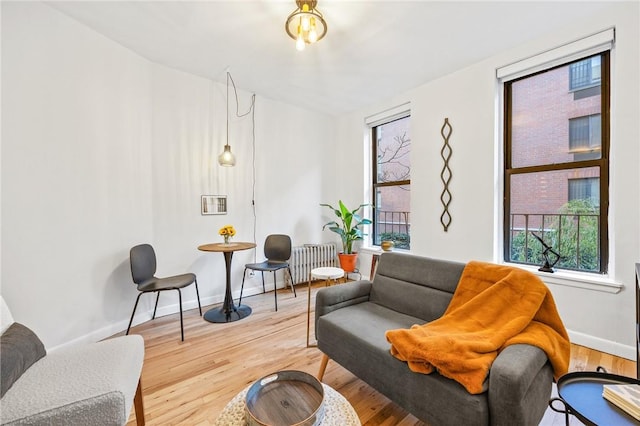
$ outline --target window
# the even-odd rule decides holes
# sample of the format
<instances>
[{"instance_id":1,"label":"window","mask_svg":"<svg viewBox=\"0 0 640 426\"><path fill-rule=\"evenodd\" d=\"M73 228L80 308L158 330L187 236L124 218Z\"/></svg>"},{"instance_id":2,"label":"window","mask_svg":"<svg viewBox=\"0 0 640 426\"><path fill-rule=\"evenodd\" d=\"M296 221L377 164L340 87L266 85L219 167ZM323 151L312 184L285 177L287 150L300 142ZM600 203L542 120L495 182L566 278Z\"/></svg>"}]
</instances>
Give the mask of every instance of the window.
<instances>
[{"instance_id":1,"label":"window","mask_svg":"<svg viewBox=\"0 0 640 426\"><path fill-rule=\"evenodd\" d=\"M569 67L570 78L569 81L569 90L577 90L599 85L601 81L601 56L594 56L589 58L572 63Z\"/></svg>"},{"instance_id":2,"label":"window","mask_svg":"<svg viewBox=\"0 0 640 426\"><path fill-rule=\"evenodd\" d=\"M505 155L504 184L504 261L540 266L544 262L542 246L532 234L539 236L561 256L555 268L606 274L608 261L608 200L609 86L609 51L517 78L504 84L505 121L504 126ZM566 90L568 86L574 89L590 86L587 93L580 96Z\"/></svg>"},{"instance_id":3,"label":"window","mask_svg":"<svg viewBox=\"0 0 640 426\"><path fill-rule=\"evenodd\" d=\"M600 157L599 151L601 147L601 123L602 119L600 114L580 117L569 119L569 151L572 152L575 161L592 159L596 159Z\"/></svg>"},{"instance_id":4,"label":"window","mask_svg":"<svg viewBox=\"0 0 640 426\"><path fill-rule=\"evenodd\" d=\"M600 149L601 137L601 123L602 119L600 114L596 114L588 116L575 118L569 120L569 146L571 151L582 151Z\"/></svg>"},{"instance_id":5,"label":"window","mask_svg":"<svg viewBox=\"0 0 640 426\"><path fill-rule=\"evenodd\" d=\"M599 204L599 178L578 178L574 179L569 179L568 184L568 201L581 200L589 201L597 205Z\"/></svg>"},{"instance_id":6,"label":"window","mask_svg":"<svg viewBox=\"0 0 640 426\"><path fill-rule=\"evenodd\" d=\"M410 156L411 139L409 126L411 117L407 116L372 126L372 188L374 212L372 245L379 245L383 241L389 240L394 242L396 248L405 249L410 249L410 173L411 169Z\"/></svg>"}]
</instances>

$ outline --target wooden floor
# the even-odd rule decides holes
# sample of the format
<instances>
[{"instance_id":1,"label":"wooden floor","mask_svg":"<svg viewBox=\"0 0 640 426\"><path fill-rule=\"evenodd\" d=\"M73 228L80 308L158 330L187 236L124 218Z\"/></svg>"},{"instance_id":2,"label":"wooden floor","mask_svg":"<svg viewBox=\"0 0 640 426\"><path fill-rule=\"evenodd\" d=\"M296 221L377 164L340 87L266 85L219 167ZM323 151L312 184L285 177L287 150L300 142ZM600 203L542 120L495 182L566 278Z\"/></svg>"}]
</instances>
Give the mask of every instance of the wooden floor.
<instances>
[{"instance_id":1,"label":"wooden floor","mask_svg":"<svg viewBox=\"0 0 640 426\"><path fill-rule=\"evenodd\" d=\"M306 348L307 285L296 285L297 297L289 290L278 290L278 312L274 311L273 292L244 298L242 303L251 306L253 313L245 319L231 323L215 324L207 322L200 317L197 309L186 311L184 316L185 342L180 342L179 314L162 317L134 327L130 333L144 336L146 353L142 375L143 397L147 425L211 425L228 402L240 391L259 378L281 369L297 369L316 376L322 355L317 348ZM407 426L424 424L335 363L330 361L323 381L345 396L355 409L363 425ZM602 365L611 373L635 377L635 362L573 345L570 371L592 371ZM545 416L544 425L564 425L564 417L559 414ZM135 425L135 414L133 409L128 425ZM324 284L316 283L312 292L312 305L316 289Z\"/></svg>"}]
</instances>

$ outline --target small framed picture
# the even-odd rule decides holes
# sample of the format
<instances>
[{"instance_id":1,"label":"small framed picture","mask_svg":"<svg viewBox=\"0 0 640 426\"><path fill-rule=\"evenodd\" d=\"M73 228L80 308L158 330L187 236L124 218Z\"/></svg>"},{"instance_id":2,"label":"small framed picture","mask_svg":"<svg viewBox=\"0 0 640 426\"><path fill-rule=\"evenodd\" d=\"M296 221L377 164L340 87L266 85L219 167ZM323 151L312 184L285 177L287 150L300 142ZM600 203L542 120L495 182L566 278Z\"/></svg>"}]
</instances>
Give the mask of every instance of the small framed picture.
<instances>
[{"instance_id":1,"label":"small framed picture","mask_svg":"<svg viewBox=\"0 0 640 426\"><path fill-rule=\"evenodd\" d=\"M216 215L227 214L227 195L201 195L201 215Z\"/></svg>"}]
</instances>

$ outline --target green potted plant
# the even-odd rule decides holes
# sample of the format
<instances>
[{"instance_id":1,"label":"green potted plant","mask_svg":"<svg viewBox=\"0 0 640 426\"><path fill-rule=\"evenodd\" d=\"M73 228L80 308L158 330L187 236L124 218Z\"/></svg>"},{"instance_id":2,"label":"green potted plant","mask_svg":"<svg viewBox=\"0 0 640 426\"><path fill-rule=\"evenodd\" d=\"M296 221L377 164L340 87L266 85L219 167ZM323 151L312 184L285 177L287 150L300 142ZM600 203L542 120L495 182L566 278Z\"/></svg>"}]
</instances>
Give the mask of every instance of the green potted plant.
<instances>
[{"instance_id":1,"label":"green potted plant","mask_svg":"<svg viewBox=\"0 0 640 426\"><path fill-rule=\"evenodd\" d=\"M356 213L369 204L362 204L352 211L348 209L340 199L339 201L339 208L335 208L328 204L319 204L325 206L331 209L341 221L330 221L323 226L323 230L328 227L328 229L340 235L342 242L342 252L339 256L341 267L346 272L353 272L355 268L355 264L358 254L353 252L353 242L359 240L363 239L364 234L360 226L371 224L371 220L364 218Z\"/></svg>"}]
</instances>

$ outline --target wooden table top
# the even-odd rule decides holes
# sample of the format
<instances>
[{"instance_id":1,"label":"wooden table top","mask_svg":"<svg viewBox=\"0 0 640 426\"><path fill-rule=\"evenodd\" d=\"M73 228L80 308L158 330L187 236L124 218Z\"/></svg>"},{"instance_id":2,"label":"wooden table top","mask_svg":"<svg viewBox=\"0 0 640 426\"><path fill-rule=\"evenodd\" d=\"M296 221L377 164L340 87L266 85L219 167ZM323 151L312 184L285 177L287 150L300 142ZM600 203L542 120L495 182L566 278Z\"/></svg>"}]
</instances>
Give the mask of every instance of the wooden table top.
<instances>
[{"instance_id":1,"label":"wooden table top","mask_svg":"<svg viewBox=\"0 0 640 426\"><path fill-rule=\"evenodd\" d=\"M198 246L198 250L210 252L231 252L250 249L257 247L255 243L247 242L231 242L227 244L223 243L211 243Z\"/></svg>"}]
</instances>

